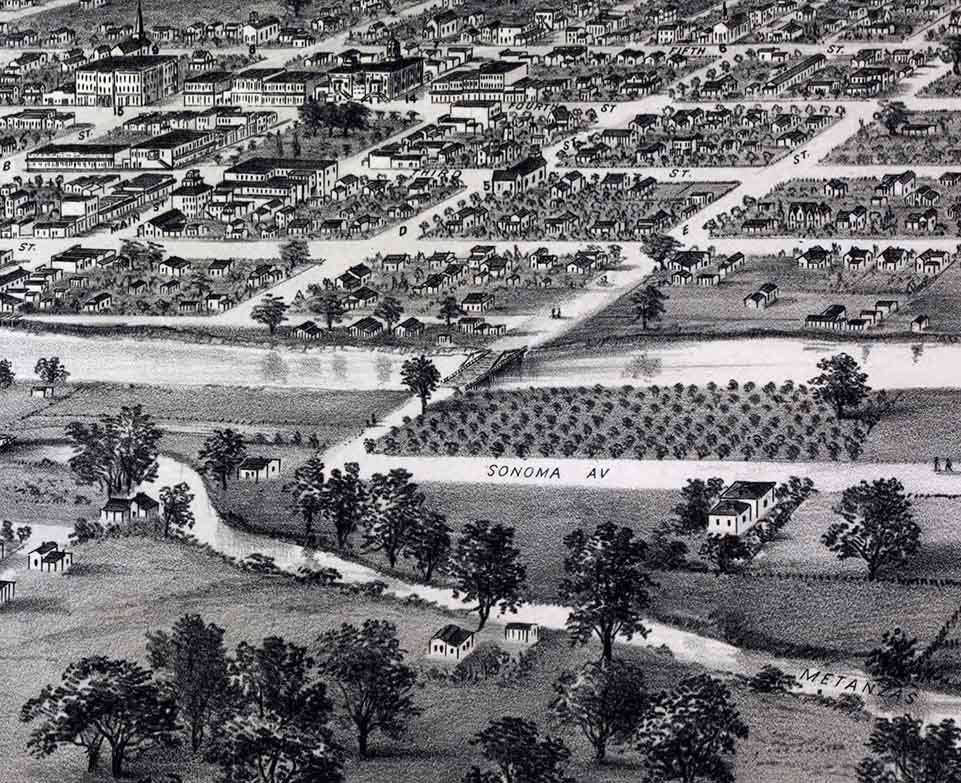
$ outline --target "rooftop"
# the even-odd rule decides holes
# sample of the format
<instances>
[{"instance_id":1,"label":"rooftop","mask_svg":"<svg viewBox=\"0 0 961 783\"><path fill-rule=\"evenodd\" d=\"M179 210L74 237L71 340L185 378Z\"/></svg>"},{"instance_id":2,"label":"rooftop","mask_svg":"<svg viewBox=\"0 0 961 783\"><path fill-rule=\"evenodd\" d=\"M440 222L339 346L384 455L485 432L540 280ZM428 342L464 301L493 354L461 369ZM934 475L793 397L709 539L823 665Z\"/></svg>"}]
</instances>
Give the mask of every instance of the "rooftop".
<instances>
[{"instance_id":1,"label":"rooftop","mask_svg":"<svg viewBox=\"0 0 961 783\"><path fill-rule=\"evenodd\" d=\"M454 624L448 624L439 630L432 636L432 640L438 639L450 645L458 646L462 644L473 636L473 632Z\"/></svg>"},{"instance_id":2,"label":"rooftop","mask_svg":"<svg viewBox=\"0 0 961 783\"><path fill-rule=\"evenodd\" d=\"M736 481L722 493L722 497L730 499L748 499L752 500L761 498L776 487L776 482Z\"/></svg>"}]
</instances>

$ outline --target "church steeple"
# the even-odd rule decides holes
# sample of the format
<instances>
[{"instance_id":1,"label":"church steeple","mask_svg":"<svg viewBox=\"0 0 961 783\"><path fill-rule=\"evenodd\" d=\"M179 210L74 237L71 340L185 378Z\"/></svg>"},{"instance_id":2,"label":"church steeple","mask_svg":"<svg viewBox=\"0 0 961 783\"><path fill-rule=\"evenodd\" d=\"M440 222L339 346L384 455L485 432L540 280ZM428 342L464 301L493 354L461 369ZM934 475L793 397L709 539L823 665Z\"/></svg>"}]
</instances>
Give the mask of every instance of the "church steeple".
<instances>
[{"instance_id":1,"label":"church steeple","mask_svg":"<svg viewBox=\"0 0 961 783\"><path fill-rule=\"evenodd\" d=\"M144 24L141 0L138 0L137 13L137 26L136 37L142 39L146 38Z\"/></svg>"}]
</instances>

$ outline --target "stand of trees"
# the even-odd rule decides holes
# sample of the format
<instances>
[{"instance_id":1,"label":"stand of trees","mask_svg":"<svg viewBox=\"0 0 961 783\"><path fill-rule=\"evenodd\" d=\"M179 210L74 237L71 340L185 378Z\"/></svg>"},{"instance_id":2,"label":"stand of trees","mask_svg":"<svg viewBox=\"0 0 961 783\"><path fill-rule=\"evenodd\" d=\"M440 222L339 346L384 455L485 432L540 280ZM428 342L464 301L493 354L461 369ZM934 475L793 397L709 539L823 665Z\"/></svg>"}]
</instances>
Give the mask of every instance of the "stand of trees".
<instances>
[{"instance_id":1,"label":"stand of trees","mask_svg":"<svg viewBox=\"0 0 961 783\"><path fill-rule=\"evenodd\" d=\"M69 461L70 467L80 482L87 484L97 484L106 495L129 495L139 484L156 479L158 446L163 434L150 415L144 412L141 405L122 406L118 414L102 414L95 423L72 422L66 426L66 435L76 453Z\"/></svg>"},{"instance_id":2,"label":"stand of trees","mask_svg":"<svg viewBox=\"0 0 961 783\"><path fill-rule=\"evenodd\" d=\"M150 668L128 660L89 656L69 665L57 685L47 685L21 708L20 719L32 726L27 749L37 757L46 757L71 746L83 748L88 772L95 773L108 755L113 778L127 776L130 763L151 752L183 745L220 767L224 780L266 783L341 783L346 752L333 727L338 721L354 727L360 757L366 757L370 735L377 732L393 739L401 736L418 709L414 702L415 673L406 663L392 623L368 620L360 629L347 624L321 635L313 646L318 652L279 637L267 637L258 646L241 641L231 655L224 645L224 629L196 615L186 614L168 631L147 632L146 652Z\"/></svg>"}]
</instances>

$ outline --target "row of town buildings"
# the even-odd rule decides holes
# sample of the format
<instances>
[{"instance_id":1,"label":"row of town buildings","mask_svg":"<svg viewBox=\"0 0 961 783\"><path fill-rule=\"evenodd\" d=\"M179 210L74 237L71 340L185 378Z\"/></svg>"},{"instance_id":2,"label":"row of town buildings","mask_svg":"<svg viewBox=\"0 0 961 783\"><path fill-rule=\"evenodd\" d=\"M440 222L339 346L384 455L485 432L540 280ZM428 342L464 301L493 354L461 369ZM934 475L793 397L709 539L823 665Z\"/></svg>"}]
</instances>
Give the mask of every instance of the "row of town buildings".
<instances>
[{"instance_id":1,"label":"row of town buildings","mask_svg":"<svg viewBox=\"0 0 961 783\"><path fill-rule=\"evenodd\" d=\"M184 167L214 154L217 150L265 133L278 122L276 112L263 110L246 112L237 106L218 106L202 111L157 112L140 115L124 123L123 130L136 134L150 134L149 138L131 143L120 141L100 143L51 143L33 150L26 156L26 170L31 171L51 171L129 169L152 169L169 170Z\"/></svg>"}]
</instances>

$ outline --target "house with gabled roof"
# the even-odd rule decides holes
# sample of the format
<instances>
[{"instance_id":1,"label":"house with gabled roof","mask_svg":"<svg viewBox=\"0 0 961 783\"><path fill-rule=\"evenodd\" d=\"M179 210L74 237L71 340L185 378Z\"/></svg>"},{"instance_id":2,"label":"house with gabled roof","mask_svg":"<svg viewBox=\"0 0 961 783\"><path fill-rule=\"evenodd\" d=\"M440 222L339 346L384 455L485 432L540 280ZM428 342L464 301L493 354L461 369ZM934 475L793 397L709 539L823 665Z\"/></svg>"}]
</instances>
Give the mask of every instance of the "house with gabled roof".
<instances>
[{"instance_id":1,"label":"house with gabled roof","mask_svg":"<svg viewBox=\"0 0 961 783\"><path fill-rule=\"evenodd\" d=\"M70 569L73 563L73 553L60 549L56 541L46 541L28 554L28 569L43 572L64 572Z\"/></svg>"},{"instance_id":2,"label":"house with gabled roof","mask_svg":"<svg viewBox=\"0 0 961 783\"><path fill-rule=\"evenodd\" d=\"M448 624L437 631L429 641L427 654L432 657L448 659L461 660L473 652L475 644L475 637L474 632L454 624Z\"/></svg>"},{"instance_id":3,"label":"house with gabled roof","mask_svg":"<svg viewBox=\"0 0 961 783\"><path fill-rule=\"evenodd\" d=\"M709 512L707 534L712 535L743 535L772 510L775 503L776 482L736 481L723 491L718 501Z\"/></svg>"},{"instance_id":4,"label":"house with gabled roof","mask_svg":"<svg viewBox=\"0 0 961 783\"><path fill-rule=\"evenodd\" d=\"M248 481L256 483L279 476L281 468L281 458L258 456L251 456L245 458L237 468L237 480Z\"/></svg>"}]
</instances>

